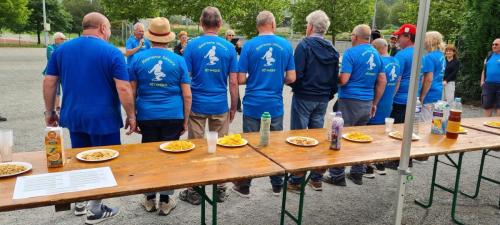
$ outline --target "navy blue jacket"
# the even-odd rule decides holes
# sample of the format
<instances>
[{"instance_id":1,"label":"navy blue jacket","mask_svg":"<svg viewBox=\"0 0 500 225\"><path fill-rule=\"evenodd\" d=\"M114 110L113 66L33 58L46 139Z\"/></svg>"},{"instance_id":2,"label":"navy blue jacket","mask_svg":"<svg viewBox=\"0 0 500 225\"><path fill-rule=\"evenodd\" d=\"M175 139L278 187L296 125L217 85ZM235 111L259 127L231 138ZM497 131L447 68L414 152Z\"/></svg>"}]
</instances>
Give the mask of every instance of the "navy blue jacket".
<instances>
[{"instance_id":1,"label":"navy blue jacket","mask_svg":"<svg viewBox=\"0 0 500 225\"><path fill-rule=\"evenodd\" d=\"M295 82L290 85L294 93L295 97L306 100L318 102L328 102L337 91L338 87L337 87L339 68L339 54L334 47L331 42L319 37L306 37L296 47L294 55L297 78Z\"/></svg>"}]
</instances>

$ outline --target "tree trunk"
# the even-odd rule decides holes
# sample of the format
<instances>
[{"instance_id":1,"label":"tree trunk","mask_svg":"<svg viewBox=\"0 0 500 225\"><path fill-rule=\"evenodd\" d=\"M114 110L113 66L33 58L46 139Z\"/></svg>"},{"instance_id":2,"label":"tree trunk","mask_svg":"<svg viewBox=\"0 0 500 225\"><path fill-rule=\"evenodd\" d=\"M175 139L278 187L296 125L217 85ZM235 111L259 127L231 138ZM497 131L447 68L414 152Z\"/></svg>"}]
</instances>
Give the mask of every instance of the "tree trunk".
<instances>
[{"instance_id":1,"label":"tree trunk","mask_svg":"<svg viewBox=\"0 0 500 225\"><path fill-rule=\"evenodd\" d=\"M37 42L39 46L41 44L41 40L40 35L41 33L38 29L37 32L37 38L38 42Z\"/></svg>"}]
</instances>

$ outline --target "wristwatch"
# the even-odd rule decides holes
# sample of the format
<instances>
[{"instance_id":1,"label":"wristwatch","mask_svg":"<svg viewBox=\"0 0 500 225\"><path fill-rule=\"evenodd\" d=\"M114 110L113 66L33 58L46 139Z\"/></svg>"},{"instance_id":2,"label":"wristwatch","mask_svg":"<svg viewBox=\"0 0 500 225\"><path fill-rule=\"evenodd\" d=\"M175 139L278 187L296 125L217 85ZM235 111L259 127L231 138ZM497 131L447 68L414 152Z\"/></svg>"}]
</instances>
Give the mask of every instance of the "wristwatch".
<instances>
[{"instance_id":1,"label":"wristwatch","mask_svg":"<svg viewBox=\"0 0 500 225\"><path fill-rule=\"evenodd\" d=\"M44 114L46 116L51 116L56 114L56 111L52 110L53 111L45 111Z\"/></svg>"}]
</instances>

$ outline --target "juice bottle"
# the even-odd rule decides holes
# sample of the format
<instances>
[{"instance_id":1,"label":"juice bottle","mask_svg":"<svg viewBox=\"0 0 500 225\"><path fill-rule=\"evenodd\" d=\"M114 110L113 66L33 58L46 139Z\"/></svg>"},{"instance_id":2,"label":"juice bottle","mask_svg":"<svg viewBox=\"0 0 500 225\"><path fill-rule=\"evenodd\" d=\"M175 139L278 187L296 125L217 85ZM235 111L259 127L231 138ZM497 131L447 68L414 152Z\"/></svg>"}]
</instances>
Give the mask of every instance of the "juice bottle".
<instances>
[{"instance_id":1,"label":"juice bottle","mask_svg":"<svg viewBox=\"0 0 500 225\"><path fill-rule=\"evenodd\" d=\"M343 130L344 121L342 117L342 113L341 112L337 112L336 115L333 120L331 128L331 132L330 149L336 150L340 150L341 146L342 128Z\"/></svg>"},{"instance_id":2,"label":"juice bottle","mask_svg":"<svg viewBox=\"0 0 500 225\"><path fill-rule=\"evenodd\" d=\"M263 147L268 145L269 144L270 128L271 120L271 116L269 112L264 112L261 117L260 130L260 143L259 145Z\"/></svg>"},{"instance_id":3,"label":"juice bottle","mask_svg":"<svg viewBox=\"0 0 500 225\"><path fill-rule=\"evenodd\" d=\"M47 165L49 168L54 167L62 167L64 164L64 155L63 136L62 127L47 127L45 130L45 148L47 160Z\"/></svg>"},{"instance_id":4,"label":"juice bottle","mask_svg":"<svg viewBox=\"0 0 500 225\"><path fill-rule=\"evenodd\" d=\"M457 139L458 137L461 119L462 107L460 98L455 98L455 100L450 111L450 113L447 124L446 133L446 137L450 139Z\"/></svg>"}]
</instances>

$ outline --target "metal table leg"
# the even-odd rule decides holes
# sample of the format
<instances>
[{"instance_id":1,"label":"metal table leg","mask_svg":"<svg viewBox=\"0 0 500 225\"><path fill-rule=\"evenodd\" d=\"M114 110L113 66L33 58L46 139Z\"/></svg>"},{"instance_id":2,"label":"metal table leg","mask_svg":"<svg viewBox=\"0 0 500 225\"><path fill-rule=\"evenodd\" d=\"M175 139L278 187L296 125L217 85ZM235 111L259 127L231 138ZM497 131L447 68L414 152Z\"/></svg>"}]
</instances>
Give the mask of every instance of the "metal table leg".
<instances>
[{"instance_id":1,"label":"metal table leg","mask_svg":"<svg viewBox=\"0 0 500 225\"><path fill-rule=\"evenodd\" d=\"M488 154L492 151L490 150L485 149L482 153L481 160L478 177L476 186L474 194L472 195L467 194L463 192L460 192L461 194L465 196L473 199L477 197L479 193L481 182L483 179L487 181L489 181L493 183L498 184L500 185L500 181L487 177L483 175L483 170L485 162L486 156L488 156L499 159L499 157L492 155ZM499 206L500 208L500 204L499 202Z\"/></svg>"},{"instance_id":2,"label":"metal table leg","mask_svg":"<svg viewBox=\"0 0 500 225\"><path fill-rule=\"evenodd\" d=\"M308 174L310 175L304 175L301 179L300 191L299 200L298 213L297 217L296 217L289 212L286 208L286 201L287 189L288 181L291 175L291 174L286 173L285 175L283 191L282 207L281 212L281 216L280 225L284 225L285 215L285 214L294 221L297 225L302 225L303 209L304 203L305 187L311 177L311 173Z\"/></svg>"},{"instance_id":3,"label":"metal table leg","mask_svg":"<svg viewBox=\"0 0 500 225\"><path fill-rule=\"evenodd\" d=\"M206 219L205 202L206 202L212 206L212 224L215 225L217 224L217 200L216 202L217 196L217 184L213 184L212 196L212 200L206 195L205 186L197 187L193 187L194 190L202 197L201 206L201 223L202 225L206 225Z\"/></svg>"}]
</instances>

